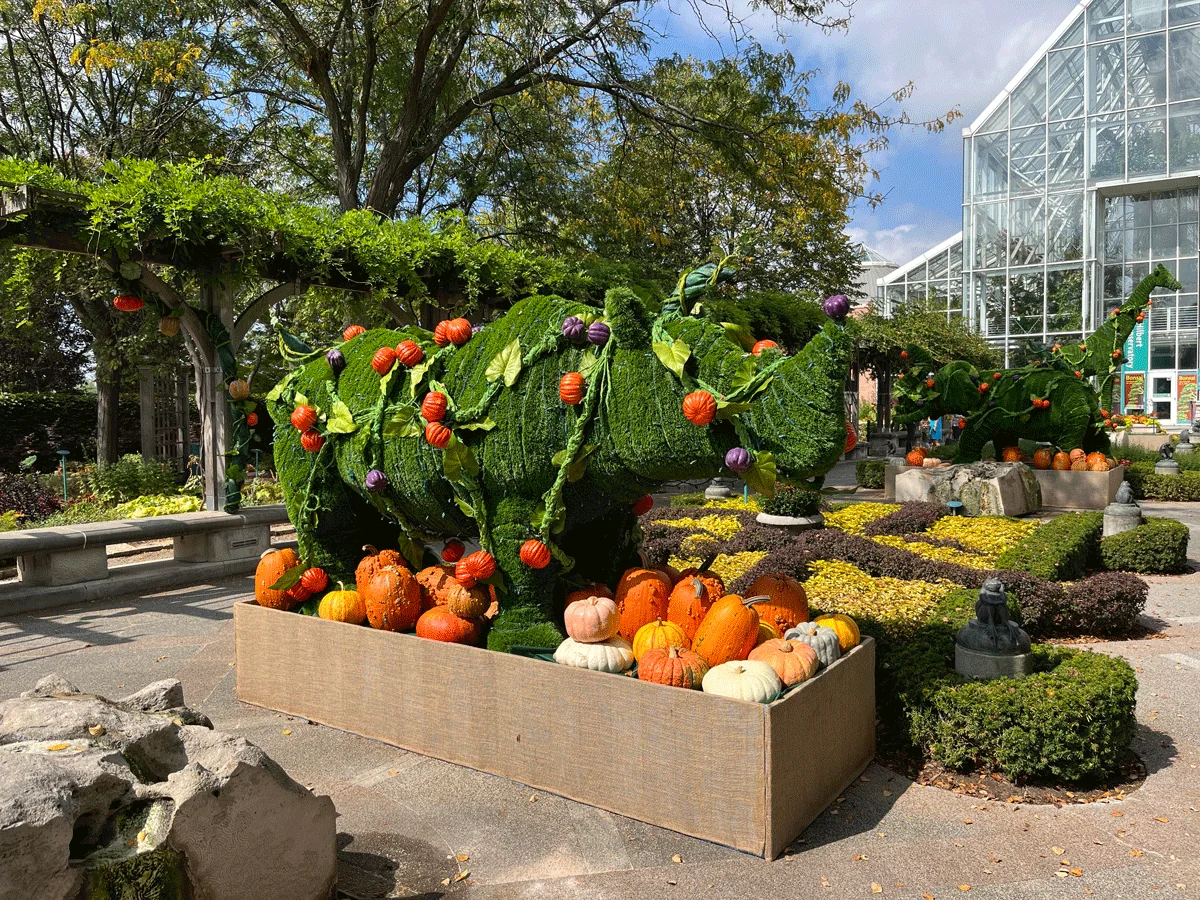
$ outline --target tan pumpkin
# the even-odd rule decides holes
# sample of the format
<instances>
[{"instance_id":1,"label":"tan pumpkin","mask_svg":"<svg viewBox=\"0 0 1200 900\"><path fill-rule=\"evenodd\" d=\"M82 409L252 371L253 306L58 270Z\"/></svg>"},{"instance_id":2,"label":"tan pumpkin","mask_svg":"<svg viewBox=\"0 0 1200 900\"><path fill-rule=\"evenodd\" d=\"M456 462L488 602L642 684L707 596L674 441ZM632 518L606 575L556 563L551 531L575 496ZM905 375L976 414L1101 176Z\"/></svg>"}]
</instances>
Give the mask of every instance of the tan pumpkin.
<instances>
[{"instance_id":1,"label":"tan pumpkin","mask_svg":"<svg viewBox=\"0 0 1200 900\"><path fill-rule=\"evenodd\" d=\"M1102 457L1088 463L1088 471L1103 472L1109 471L1112 467L1106 458Z\"/></svg>"},{"instance_id":2,"label":"tan pumpkin","mask_svg":"<svg viewBox=\"0 0 1200 900\"><path fill-rule=\"evenodd\" d=\"M358 585L365 607L367 618L372 628L391 631L409 631L413 629L421 613L421 594L420 587L412 573L400 566L389 566L379 569L367 583Z\"/></svg>"},{"instance_id":3,"label":"tan pumpkin","mask_svg":"<svg viewBox=\"0 0 1200 900\"><path fill-rule=\"evenodd\" d=\"M732 660L745 660L755 645L758 634L759 617L752 605L768 598L761 596L745 598L735 594L728 594L713 603L697 631L692 642L692 648L708 663L711 668Z\"/></svg>"},{"instance_id":4,"label":"tan pumpkin","mask_svg":"<svg viewBox=\"0 0 1200 900\"><path fill-rule=\"evenodd\" d=\"M614 600L608 597L592 596L577 600L568 605L564 613L564 623L568 636L581 643L594 643L607 640L618 633L619 621L619 614Z\"/></svg>"},{"instance_id":5,"label":"tan pumpkin","mask_svg":"<svg viewBox=\"0 0 1200 900\"><path fill-rule=\"evenodd\" d=\"M343 587L338 590L328 592L321 600L318 607L318 616L324 619L356 625L362 624L367 619L367 612L365 604L360 593L355 590L348 590Z\"/></svg>"},{"instance_id":6,"label":"tan pumpkin","mask_svg":"<svg viewBox=\"0 0 1200 900\"><path fill-rule=\"evenodd\" d=\"M666 619L671 586L667 576L656 570L631 568L623 574L618 584L615 598L620 616L618 632L622 637L631 642L640 628L656 619Z\"/></svg>"},{"instance_id":7,"label":"tan pumpkin","mask_svg":"<svg viewBox=\"0 0 1200 900\"><path fill-rule=\"evenodd\" d=\"M1070 470L1075 471L1085 471L1088 469L1088 465L1085 459L1082 458L1073 460L1070 464Z\"/></svg>"},{"instance_id":8,"label":"tan pumpkin","mask_svg":"<svg viewBox=\"0 0 1200 900\"><path fill-rule=\"evenodd\" d=\"M760 646L767 641L780 639L783 635L775 626L768 622L764 621L760 618L755 646Z\"/></svg>"},{"instance_id":9,"label":"tan pumpkin","mask_svg":"<svg viewBox=\"0 0 1200 900\"><path fill-rule=\"evenodd\" d=\"M820 666L815 650L807 644L797 640L787 640L779 639L766 642L755 647L749 654L749 660L764 662L771 666L785 686L790 686L813 677Z\"/></svg>"},{"instance_id":10,"label":"tan pumpkin","mask_svg":"<svg viewBox=\"0 0 1200 900\"><path fill-rule=\"evenodd\" d=\"M639 680L675 687L690 689L700 689L704 676L709 670L707 663L695 652L681 647L672 646L664 648L653 648L646 651L638 661L638 676Z\"/></svg>"},{"instance_id":11,"label":"tan pumpkin","mask_svg":"<svg viewBox=\"0 0 1200 900\"><path fill-rule=\"evenodd\" d=\"M690 642L694 637L700 625L713 603L720 596L714 597L704 579L700 577L682 578L673 588L668 601L667 620L681 627Z\"/></svg>"},{"instance_id":12,"label":"tan pumpkin","mask_svg":"<svg viewBox=\"0 0 1200 900\"><path fill-rule=\"evenodd\" d=\"M256 568L255 579L255 599L259 605L276 609L289 610L303 602L283 591L269 589L284 573L301 564L297 554L292 548L266 550L262 555Z\"/></svg>"},{"instance_id":13,"label":"tan pumpkin","mask_svg":"<svg viewBox=\"0 0 1200 900\"><path fill-rule=\"evenodd\" d=\"M755 609L762 621L771 623L781 634L802 622L809 621L810 613L806 592L801 584L785 574L776 573L763 575L756 579L747 591L751 595L765 595L768 599L755 605Z\"/></svg>"},{"instance_id":14,"label":"tan pumpkin","mask_svg":"<svg viewBox=\"0 0 1200 900\"><path fill-rule=\"evenodd\" d=\"M389 549L379 551L373 546L367 545L363 547L365 555L355 569L355 579L358 586L367 585L379 569L389 566L396 566L407 567L404 558L397 550Z\"/></svg>"},{"instance_id":15,"label":"tan pumpkin","mask_svg":"<svg viewBox=\"0 0 1200 900\"><path fill-rule=\"evenodd\" d=\"M674 623L660 619L656 620L641 627L635 636L632 646L635 660L640 660L642 655L648 650L673 646L688 648L690 643L682 627Z\"/></svg>"},{"instance_id":16,"label":"tan pumpkin","mask_svg":"<svg viewBox=\"0 0 1200 900\"><path fill-rule=\"evenodd\" d=\"M454 614L445 606L436 606L422 613L416 624L416 633L418 637L443 642L466 644L473 645L478 644L483 632L483 624L481 619L465 619Z\"/></svg>"},{"instance_id":17,"label":"tan pumpkin","mask_svg":"<svg viewBox=\"0 0 1200 900\"><path fill-rule=\"evenodd\" d=\"M1072 462L1079 460L1086 460L1086 452L1080 448L1076 448L1069 451L1069 457Z\"/></svg>"},{"instance_id":18,"label":"tan pumpkin","mask_svg":"<svg viewBox=\"0 0 1200 900\"><path fill-rule=\"evenodd\" d=\"M851 617L838 613L818 617L815 621L817 625L829 628L837 634L841 653L845 653L861 642L861 633L856 623Z\"/></svg>"}]
</instances>

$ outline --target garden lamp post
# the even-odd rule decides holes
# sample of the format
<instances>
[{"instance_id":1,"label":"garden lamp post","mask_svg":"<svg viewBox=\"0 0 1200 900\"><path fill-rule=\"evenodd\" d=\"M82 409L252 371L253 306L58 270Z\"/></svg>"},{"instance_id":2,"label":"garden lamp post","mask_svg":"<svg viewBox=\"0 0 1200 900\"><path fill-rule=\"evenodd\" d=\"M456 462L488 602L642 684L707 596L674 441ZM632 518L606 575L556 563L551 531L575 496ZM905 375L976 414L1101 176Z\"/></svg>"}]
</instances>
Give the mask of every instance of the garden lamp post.
<instances>
[{"instance_id":1,"label":"garden lamp post","mask_svg":"<svg viewBox=\"0 0 1200 900\"><path fill-rule=\"evenodd\" d=\"M57 453L60 457L60 466L62 474L62 489L64 504L68 499L68 485L66 467L66 462L70 452L67 450L58 450Z\"/></svg>"}]
</instances>

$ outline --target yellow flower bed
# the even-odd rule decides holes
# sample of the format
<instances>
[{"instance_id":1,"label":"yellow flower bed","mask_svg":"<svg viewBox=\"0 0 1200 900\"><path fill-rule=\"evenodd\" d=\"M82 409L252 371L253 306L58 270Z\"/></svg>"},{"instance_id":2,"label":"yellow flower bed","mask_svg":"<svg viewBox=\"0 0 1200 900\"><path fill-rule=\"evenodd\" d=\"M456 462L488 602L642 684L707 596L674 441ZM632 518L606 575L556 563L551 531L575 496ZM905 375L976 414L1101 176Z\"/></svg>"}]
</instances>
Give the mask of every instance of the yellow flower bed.
<instances>
[{"instance_id":1,"label":"yellow flower bed","mask_svg":"<svg viewBox=\"0 0 1200 900\"><path fill-rule=\"evenodd\" d=\"M876 542L908 551L920 556L937 561L952 563L972 568L985 570L994 568L996 556L967 554L953 548L936 546L918 541L910 542L899 536L887 535L879 535L872 538Z\"/></svg>"},{"instance_id":2,"label":"yellow flower bed","mask_svg":"<svg viewBox=\"0 0 1200 900\"><path fill-rule=\"evenodd\" d=\"M812 574L804 585L810 604L821 611L843 613L855 619L868 618L876 620L892 634L912 633L925 622L931 610L950 592L960 586L945 580L936 583L871 576L851 564L834 560L818 560L811 564Z\"/></svg>"},{"instance_id":3,"label":"yellow flower bed","mask_svg":"<svg viewBox=\"0 0 1200 900\"><path fill-rule=\"evenodd\" d=\"M741 497L731 498L712 500L707 500L704 504L704 509L719 509L743 511L760 512L761 508L758 500L754 497L745 500Z\"/></svg>"},{"instance_id":4,"label":"yellow flower bed","mask_svg":"<svg viewBox=\"0 0 1200 900\"><path fill-rule=\"evenodd\" d=\"M731 584L767 556L766 551L744 551L736 554L722 554L717 556L710 569L718 575L727 586ZM669 564L680 571L690 568L698 568L704 560L698 557L690 557L672 556L669 560Z\"/></svg>"},{"instance_id":5,"label":"yellow flower bed","mask_svg":"<svg viewBox=\"0 0 1200 900\"><path fill-rule=\"evenodd\" d=\"M680 552L690 556L696 554L703 554L709 549L706 545L717 544L717 538L706 532L699 532L686 537L680 544Z\"/></svg>"},{"instance_id":6,"label":"yellow flower bed","mask_svg":"<svg viewBox=\"0 0 1200 900\"><path fill-rule=\"evenodd\" d=\"M1002 517L968 517L947 516L935 523L926 533L937 539L946 539L955 541L979 554L991 557L993 561L1001 554L1016 544L1039 526L1039 522L1031 520L1019 520Z\"/></svg>"},{"instance_id":7,"label":"yellow flower bed","mask_svg":"<svg viewBox=\"0 0 1200 900\"><path fill-rule=\"evenodd\" d=\"M900 509L901 505L869 502L853 504L842 509L825 515L825 526L837 528L852 534L861 534L865 526L875 520L895 512Z\"/></svg>"},{"instance_id":8,"label":"yellow flower bed","mask_svg":"<svg viewBox=\"0 0 1200 900\"><path fill-rule=\"evenodd\" d=\"M722 540L727 540L741 530L741 524L736 517L715 514L698 518L683 518L655 521L654 524L697 531L707 532Z\"/></svg>"}]
</instances>

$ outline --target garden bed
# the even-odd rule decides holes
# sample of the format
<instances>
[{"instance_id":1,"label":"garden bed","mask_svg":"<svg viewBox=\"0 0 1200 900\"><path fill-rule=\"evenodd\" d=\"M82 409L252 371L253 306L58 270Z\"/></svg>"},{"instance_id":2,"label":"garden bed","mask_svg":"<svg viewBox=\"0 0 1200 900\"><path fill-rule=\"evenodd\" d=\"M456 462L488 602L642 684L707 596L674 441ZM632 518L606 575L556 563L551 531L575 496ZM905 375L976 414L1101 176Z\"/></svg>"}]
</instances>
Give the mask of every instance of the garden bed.
<instances>
[{"instance_id":1,"label":"garden bed","mask_svg":"<svg viewBox=\"0 0 1200 900\"><path fill-rule=\"evenodd\" d=\"M873 760L875 749L875 644L869 637L820 674L766 706L486 650L284 612L243 601L234 608L238 700L298 716L503 777L646 822L770 858L777 856Z\"/></svg>"}]
</instances>

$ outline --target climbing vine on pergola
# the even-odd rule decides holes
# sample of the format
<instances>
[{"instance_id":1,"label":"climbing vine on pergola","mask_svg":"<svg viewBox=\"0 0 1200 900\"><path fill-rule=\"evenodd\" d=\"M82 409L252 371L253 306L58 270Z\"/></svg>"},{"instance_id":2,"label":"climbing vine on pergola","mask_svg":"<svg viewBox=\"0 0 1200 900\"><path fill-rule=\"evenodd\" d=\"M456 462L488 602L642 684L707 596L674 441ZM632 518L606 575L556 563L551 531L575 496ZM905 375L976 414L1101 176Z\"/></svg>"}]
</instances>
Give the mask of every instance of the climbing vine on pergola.
<instances>
[{"instance_id":1,"label":"climbing vine on pergola","mask_svg":"<svg viewBox=\"0 0 1200 900\"><path fill-rule=\"evenodd\" d=\"M363 210L338 213L253 187L234 177L211 173L217 164L210 159L166 164L137 160L108 164L97 181L83 182L64 178L51 168L22 160L0 157L0 241L13 246L89 256L112 274L116 291L140 295L152 310L179 320L196 377L208 509L236 510L251 438L246 419L253 401L233 401L225 387L239 377L238 351L251 328L279 302L318 286L367 293L400 324L412 324L426 300L449 297L464 305L484 299L507 302L543 288L576 297L587 289L586 279L556 261L479 240L462 218L397 221ZM233 299L245 284L266 287L236 313ZM169 282L198 284L196 296L186 296Z\"/></svg>"}]
</instances>

